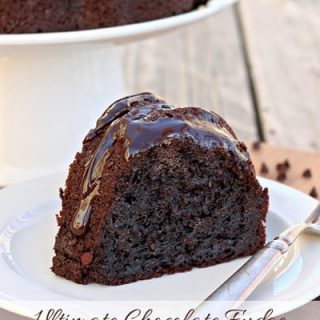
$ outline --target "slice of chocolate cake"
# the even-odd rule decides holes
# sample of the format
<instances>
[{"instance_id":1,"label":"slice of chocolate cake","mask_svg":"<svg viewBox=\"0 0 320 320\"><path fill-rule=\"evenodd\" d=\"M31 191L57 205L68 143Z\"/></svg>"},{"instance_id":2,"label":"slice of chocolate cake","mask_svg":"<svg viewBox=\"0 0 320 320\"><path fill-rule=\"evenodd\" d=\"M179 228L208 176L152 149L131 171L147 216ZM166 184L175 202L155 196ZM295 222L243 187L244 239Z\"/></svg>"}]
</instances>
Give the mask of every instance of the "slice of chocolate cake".
<instances>
[{"instance_id":1,"label":"slice of chocolate cake","mask_svg":"<svg viewBox=\"0 0 320 320\"><path fill-rule=\"evenodd\" d=\"M117 285L177 272L187 271L195 267L205 267L255 253L265 242L264 222L268 206L268 191L262 188L256 178L254 169L244 144L237 139L233 131L221 117L214 113L197 108L176 108L151 93L143 93L119 100L109 107L98 121L95 129L91 130L84 140L82 152L77 154L70 168L65 189L61 191L62 209L58 218L59 229L54 248L53 273L81 284L93 282L110 285Z\"/></svg>"}]
</instances>

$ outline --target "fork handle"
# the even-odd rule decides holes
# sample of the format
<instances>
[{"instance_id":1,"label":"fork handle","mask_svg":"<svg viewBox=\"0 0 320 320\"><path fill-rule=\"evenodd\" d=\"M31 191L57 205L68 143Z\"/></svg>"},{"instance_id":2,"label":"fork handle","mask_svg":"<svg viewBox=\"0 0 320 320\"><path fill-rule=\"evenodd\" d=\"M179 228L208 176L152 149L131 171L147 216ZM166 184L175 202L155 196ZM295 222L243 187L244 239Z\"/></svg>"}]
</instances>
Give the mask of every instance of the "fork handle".
<instances>
[{"instance_id":1,"label":"fork handle","mask_svg":"<svg viewBox=\"0 0 320 320\"><path fill-rule=\"evenodd\" d=\"M239 307L242 303L266 277L271 269L278 263L284 253L288 251L289 247L288 242L283 239L276 239L264 245L264 248L259 251L253 256L236 272L204 301L206 302L211 301L220 302L215 304L215 316L224 316L226 311Z\"/></svg>"}]
</instances>

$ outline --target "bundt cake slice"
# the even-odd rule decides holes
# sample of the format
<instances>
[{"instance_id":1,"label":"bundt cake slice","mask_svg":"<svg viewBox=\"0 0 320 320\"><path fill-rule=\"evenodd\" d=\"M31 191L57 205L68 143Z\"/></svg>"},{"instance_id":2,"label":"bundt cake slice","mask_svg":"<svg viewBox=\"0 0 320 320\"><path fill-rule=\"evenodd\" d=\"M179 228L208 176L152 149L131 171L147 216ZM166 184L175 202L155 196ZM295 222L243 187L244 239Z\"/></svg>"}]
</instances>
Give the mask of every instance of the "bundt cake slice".
<instances>
[{"instance_id":1,"label":"bundt cake slice","mask_svg":"<svg viewBox=\"0 0 320 320\"><path fill-rule=\"evenodd\" d=\"M162 99L150 93L143 93L118 100L109 107L98 121L95 129L91 130L84 140L82 152L78 153L70 167L65 189L61 191L62 209L57 219L59 227L54 248L55 252L52 269L55 274L81 284L87 284L92 282L109 285L117 285L177 272L187 271L195 267L205 267L255 253L265 242L264 222L268 206L268 192L260 186L245 146L221 117L214 113L197 108L179 108L168 104Z\"/></svg>"}]
</instances>

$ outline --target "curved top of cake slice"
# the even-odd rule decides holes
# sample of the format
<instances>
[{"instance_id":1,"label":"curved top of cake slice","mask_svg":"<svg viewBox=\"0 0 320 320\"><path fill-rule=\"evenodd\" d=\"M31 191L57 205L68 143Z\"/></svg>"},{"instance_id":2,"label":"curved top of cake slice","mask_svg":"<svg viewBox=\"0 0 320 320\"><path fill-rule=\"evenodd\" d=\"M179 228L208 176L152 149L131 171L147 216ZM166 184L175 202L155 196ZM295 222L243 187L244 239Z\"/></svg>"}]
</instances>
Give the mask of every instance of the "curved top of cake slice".
<instances>
[{"instance_id":1,"label":"curved top of cake slice","mask_svg":"<svg viewBox=\"0 0 320 320\"><path fill-rule=\"evenodd\" d=\"M237 139L235 133L221 117L215 113L192 107L179 108L167 103L164 99L153 94L145 92L120 99L107 108L103 115L98 119L96 128L92 129L86 137L83 143L88 143L99 135L103 136L86 166L82 182L82 192L84 196L79 208L74 217L71 228L74 234L80 235L84 232L90 216L92 198L98 194L100 178L106 161L112 153L116 145L121 145L122 155L126 160L142 151L157 145L169 144L176 139L188 139L205 148L221 147L230 152L241 162L248 162L248 155L245 145Z\"/></svg>"}]
</instances>

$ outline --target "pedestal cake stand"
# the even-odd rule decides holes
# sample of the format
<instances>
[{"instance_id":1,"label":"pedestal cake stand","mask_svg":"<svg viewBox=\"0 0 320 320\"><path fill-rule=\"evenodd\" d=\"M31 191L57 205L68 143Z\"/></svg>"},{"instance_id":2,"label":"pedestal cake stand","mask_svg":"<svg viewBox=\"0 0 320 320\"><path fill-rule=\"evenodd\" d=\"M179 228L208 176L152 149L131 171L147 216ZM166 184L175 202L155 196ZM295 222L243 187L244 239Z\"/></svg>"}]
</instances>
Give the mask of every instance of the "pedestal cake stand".
<instances>
[{"instance_id":1,"label":"pedestal cake stand","mask_svg":"<svg viewBox=\"0 0 320 320\"><path fill-rule=\"evenodd\" d=\"M0 35L0 185L3 185L47 174L57 170L66 169L76 151L80 149L83 135L94 125L97 118L104 110L105 106L117 98L127 94L124 84L121 49L124 44L153 36L191 24L210 16L236 1L234 0L211 0L207 6L186 14L149 22L110 28L80 31L55 33Z\"/></svg>"}]
</instances>

